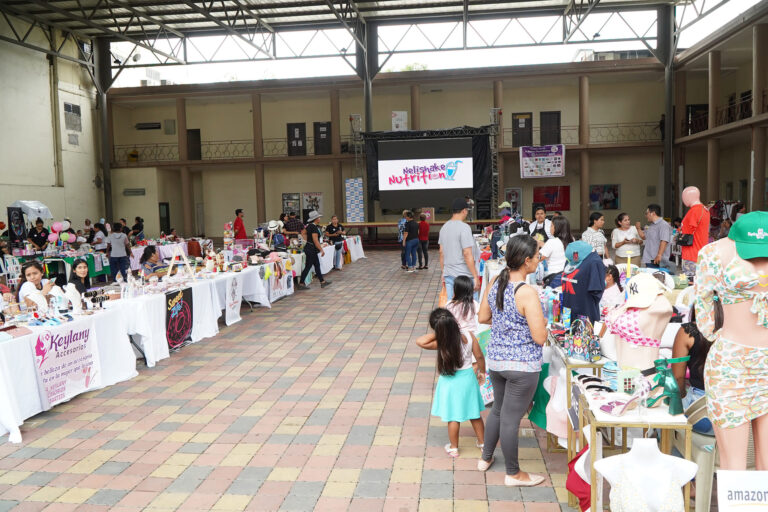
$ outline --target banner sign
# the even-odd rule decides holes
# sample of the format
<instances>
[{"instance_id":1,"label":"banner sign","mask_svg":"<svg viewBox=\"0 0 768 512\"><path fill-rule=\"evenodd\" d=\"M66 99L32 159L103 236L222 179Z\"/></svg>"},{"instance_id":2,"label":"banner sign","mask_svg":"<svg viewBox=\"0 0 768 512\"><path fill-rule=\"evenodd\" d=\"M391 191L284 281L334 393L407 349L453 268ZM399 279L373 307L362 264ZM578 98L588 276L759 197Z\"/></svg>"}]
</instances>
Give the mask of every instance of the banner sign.
<instances>
[{"instance_id":1,"label":"banner sign","mask_svg":"<svg viewBox=\"0 0 768 512\"><path fill-rule=\"evenodd\" d=\"M768 471L739 471L717 470L717 479L718 509L721 512L745 512L763 510L768 510L768 490L765 485L768 480Z\"/></svg>"},{"instance_id":2,"label":"banner sign","mask_svg":"<svg viewBox=\"0 0 768 512\"><path fill-rule=\"evenodd\" d=\"M24 221L23 212L20 207L7 207L8 223L8 236L11 243L17 242L18 243L24 243L27 239L27 230Z\"/></svg>"},{"instance_id":3,"label":"banner sign","mask_svg":"<svg viewBox=\"0 0 768 512\"><path fill-rule=\"evenodd\" d=\"M566 211L570 210L570 186L546 186L542 187L533 187L533 199L534 203L539 203L543 204L547 211Z\"/></svg>"},{"instance_id":4,"label":"banner sign","mask_svg":"<svg viewBox=\"0 0 768 512\"><path fill-rule=\"evenodd\" d=\"M226 289L225 322L227 326L231 325L241 320L240 313L242 299L243 285L243 277L241 274L237 274L228 279Z\"/></svg>"},{"instance_id":5,"label":"banner sign","mask_svg":"<svg viewBox=\"0 0 768 512\"><path fill-rule=\"evenodd\" d=\"M379 190L383 191L396 190L472 189L473 185L473 163L471 158L447 159L442 158L430 159L395 160L379 160L378 167Z\"/></svg>"},{"instance_id":6,"label":"banner sign","mask_svg":"<svg viewBox=\"0 0 768 512\"><path fill-rule=\"evenodd\" d=\"M364 222L363 178L350 178L345 180L346 194L346 222Z\"/></svg>"},{"instance_id":7,"label":"banner sign","mask_svg":"<svg viewBox=\"0 0 768 512\"><path fill-rule=\"evenodd\" d=\"M269 273L268 282L268 293L270 302L274 302L288 295L293 294L293 280L292 272L288 272L284 267L284 263L281 261L268 264ZM333 246L325 250L333 250Z\"/></svg>"},{"instance_id":8,"label":"banner sign","mask_svg":"<svg viewBox=\"0 0 768 512\"><path fill-rule=\"evenodd\" d=\"M565 146L561 144L556 145L542 146L524 146L520 148L521 178L540 178L565 177Z\"/></svg>"},{"instance_id":9,"label":"banner sign","mask_svg":"<svg viewBox=\"0 0 768 512\"><path fill-rule=\"evenodd\" d=\"M191 287L186 289L166 293L166 336L168 345L170 349L178 349L186 342L191 340L191 333L193 322L193 296Z\"/></svg>"},{"instance_id":10,"label":"banner sign","mask_svg":"<svg viewBox=\"0 0 768 512\"><path fill-rule=\"evenodd\" d=\"M100 366L96 339L91 328L92 321L53 327L41 332L36 336L31 337L35 359L38 382L43 409L48 409L79 394L101 386Z\"/></svg>"}]
</instances>

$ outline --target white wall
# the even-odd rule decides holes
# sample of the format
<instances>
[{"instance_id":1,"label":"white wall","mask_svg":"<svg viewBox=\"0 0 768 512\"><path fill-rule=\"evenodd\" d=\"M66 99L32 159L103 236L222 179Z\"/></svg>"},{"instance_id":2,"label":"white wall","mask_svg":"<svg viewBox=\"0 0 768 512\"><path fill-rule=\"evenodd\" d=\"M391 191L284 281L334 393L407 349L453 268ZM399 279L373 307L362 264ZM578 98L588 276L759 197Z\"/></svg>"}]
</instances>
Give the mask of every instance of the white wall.
<instances>
[{"instance_id":1,"label":"white wall","mask_svg":"<svg viewBox=\"0 0 768 512\"><path fill-rule=\"evenodd\" d=\"M56 218L70 217L75 226L80 226L85 217L98 218L103 214L103 192L95 186L94 181L98 172L98 127L93 86L84 70L77 64L58 59L58 83L53 83L53 70L44 54L5 42L0 41L0 106L5 121L0 125L0 209L19 199L39 200L46 204ZM65 128L63 102L79 104L82 117L82 132L69 132ZM59 100L57 107L60 119L61 169L58 178L56 170L56 145L54 113L52 109L53 90L58 92ZM42 46L49 44L36 27L29 35L29 42ZM29 26L15 18L10 17L16 29L25 32ZM62 49L67 54L76 55L77 51L71 41ZM68 144L68 133L78 135L78 145ZM10 30L3 23L0 34L11 37Z\"/></svg>"}]
</instances>

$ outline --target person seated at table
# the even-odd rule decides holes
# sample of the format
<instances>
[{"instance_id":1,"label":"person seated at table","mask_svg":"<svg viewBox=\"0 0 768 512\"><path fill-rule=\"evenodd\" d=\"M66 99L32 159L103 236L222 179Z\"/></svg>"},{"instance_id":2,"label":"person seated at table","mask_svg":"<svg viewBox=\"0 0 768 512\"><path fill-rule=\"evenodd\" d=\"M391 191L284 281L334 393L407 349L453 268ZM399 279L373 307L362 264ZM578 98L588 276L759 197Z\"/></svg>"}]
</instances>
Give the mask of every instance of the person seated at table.
<instances>
[{"instance_id":1,"label":"person seated at table","mask_svg":"<svg viewBox=\"0 0 768 512\"><path fill-rule=\"evenodd\" d=\"M77 230L76 235L76 242L79 243L83 243L87 242L87 239L85 235L82 230Z\"/></svg>"},{"instance_id":2,"label":"person seated at table","mask_svg":"<svg viewBox=\"0 0 768 512\"><path fill-rule=\"evenodd\" d=\"M30 242L36 250L43 251L47 248L49 242L48 238L49 234L48 230L44 226L44 222L39 216L35 222L35 228L31 230L28 236L28 242Z\"/></svg>"},{"instance_id":3,"label":"person seated at table","mask_svg":"<svg viewBox=\"0 0 768 512\"><path fill-rule=\"evenodd\" d=\"M341 271L342 269L341 264L341 260L343 253L343 237L347 234L341 224L339 224L338 216L334 215L331 218L331 222L325 229L326 234L331 244L333 244L335 248L334 261L334 269Z\"/></svg>"},{"instance_id":4,"label":"person seated at table","mask_svg":"<svg viewBox=\"0 0 768 512\"><path fill-rule=\"evenodd\" d=\"M162 277L168 273L168 266L160 263L159 255L155 246L146 246L140 259L140 268L143 273L145 278L154 277Z\"/></svg>"},{"instance_id":5,"label":"person seated at table","mask_svg":"<svg viewBox=\"0 0 768 512\"><path fill-rule=\"evenodd\" d=\"M86 218L84 221L83 235L86 239L86 243L92 243L94 232L92 221L90 219Z\"/></svg>"},{"instance_id":6,"label":"person seated at table","mask_svg":"<svg viewBox=\"0 0 768 512\"><path fill-rule=\"evenodd\" d=\"M130 238L131 230L127 225L127 220L124 218L119 218L120 222L122 225L122 232L127 235L126 236Z\"/></svg>"},{"instance_id":7,"label":"person seated at table","mask_svg":"<svg viewBox=\"0 0 768 512\"><path fill-rule=\"evenodd\" d=\"M613 309L624 304L625 300L625 293L620 281L620 274L618 269L615 265L606 266L605 287L600 303L601 312L604 308Z\"/></svg>"},{"instance_id":8,"label":"person seated at table","mask_svg":"<svg viewBox=\"0 0 768 512\"><path fill-rule=\"evenodd\" d=\"M68 282L74 284L79 294L87 292L91 285L89 274L89 269L86 260L82 259L77 259L73 262L72 271Z\"/></svg>"},{"instance_id":9,"label":"person seated at table","mask_svg":"<svg viewBox=\"0 0 768 512\"><path fill-rule=\"evenodd\" d=\"M35 306L37 304L28 297L39 290L47 298L55 285L54 280L44 279L44 269L40 261L36 260L30 260L23 264L22 268L20 285L18 295L18 299L20 303L24 303L28 306Z\"/></svg>"},{"instance_id":10,"label":"person seated at table","mask_svg":"<svg viewBox=\"0 0 768 512\"><path fill-rule=\"evenodd\" d=\"M175 228L171 228L169 234L165 237L168 239L172 241L176 240L178 237L177 233Z\"/></svg>"},{"instance_id":11,"label":"person seated at table","mask_svg":"<svg viewBox=\"0 0 768 512\"><path fill-rule=\"evenodd\" d=\"M690 361L672 364L672 369L674 376L678 383L684 409L689 407L695 401L705 395L704 374L705 363L711 344L701 335L696 324L695 309L691 307L690 316L690 322L682 324L674 340L672 358L690 356ZM692 426L693 430L699 433L712 436L714 431L711 421L707 418L703 418ZM688 385L686 385L686 368L689 372Z\"/></svg>"},{"instance_id":12,"label":"person seated at table","mask_svg":"<svg viewBox=\"0 0 768 512\"><path fill-rule=\"evenodd\" d=\"M96 223L94 226L94 234L92 242L93 249L98 252L106 253L107 247L107 230L104 224L100 223Z\"/></svg>"},{"instance_id":13,"label":"person seated at table","mask_svg":"<svg viewBox=\"0 0 768 512\"><path fill-rule=\"evenodd\" d=\"M144 235L144 221L145 220L138 216L135 219L135 223L132 227L130 232L130 236L135 238L137 240L144 240L145 236Z\"/></svg>"}]
</instances>

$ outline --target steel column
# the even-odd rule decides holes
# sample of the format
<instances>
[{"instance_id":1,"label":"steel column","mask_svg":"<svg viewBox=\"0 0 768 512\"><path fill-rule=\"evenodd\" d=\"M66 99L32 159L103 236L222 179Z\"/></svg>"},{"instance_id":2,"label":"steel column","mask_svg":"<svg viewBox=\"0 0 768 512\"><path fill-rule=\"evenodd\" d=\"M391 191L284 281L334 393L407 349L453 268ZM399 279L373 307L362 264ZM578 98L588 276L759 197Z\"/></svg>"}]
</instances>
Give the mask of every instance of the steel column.
<instances>
[{"instance_id":1,"label":"steel column","mask_svg":"<svg viewBox=\"0 0 768 512\"><path fill-rule=\"evenodd\" d=\"M721 58L719 51L713 51L709 53L708 84L708 129L716 128L717 111L720 92L720 80ZM707 140L707 192L706 196L707 200L712 201L717 200L719 196L720 173L719 172L719 139L715 138L711 138Z\"/></svg>"},{"instance_id":2,"label":"steel column","mask_svg":"<svg viewBox=\"0 0 768 512\"><path fill-rule=\"evenodd\" d=\"M94 52L96 72L95 77L99 85L97 95L98 100L97 105L99 124L99 131L101 152L100 157L104 195L105 218L111 221L114 213L113 208L111 173L111 154L109 120L106 92L111 84L111 71L110 44L108 40L97 38L94 42Z\"/></svg>"}]
</instances>

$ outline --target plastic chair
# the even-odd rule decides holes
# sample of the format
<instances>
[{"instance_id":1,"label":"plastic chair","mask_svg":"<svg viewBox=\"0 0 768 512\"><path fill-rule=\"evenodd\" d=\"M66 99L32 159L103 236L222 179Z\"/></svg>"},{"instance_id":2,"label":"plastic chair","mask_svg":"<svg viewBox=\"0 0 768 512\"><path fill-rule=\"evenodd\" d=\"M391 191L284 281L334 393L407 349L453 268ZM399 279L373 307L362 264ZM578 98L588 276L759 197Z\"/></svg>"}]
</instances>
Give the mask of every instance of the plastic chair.
<instances>
[{"instance_id":1,"label":"plastic chair","mask_svg":"<svg viewBox=\"0 0 768 512\"><path fill-rule=\"evenodd\" d=\"M715 472L719 465L717 444L715 436L708 436L692 431L692 460L699 465L696 476L696 487L695 512L709 512L711 503L712 485ZM707 416L706 397L701 397L689 406L685 412L689 424L694 425L699 421ZM750 423L748 444L747 463L747 469L754 469L755 465L754 444L751 424ZM684 433L675 430L672 440L672 446L683 455L685 448Z\"/></svg>"}]
</instances>

